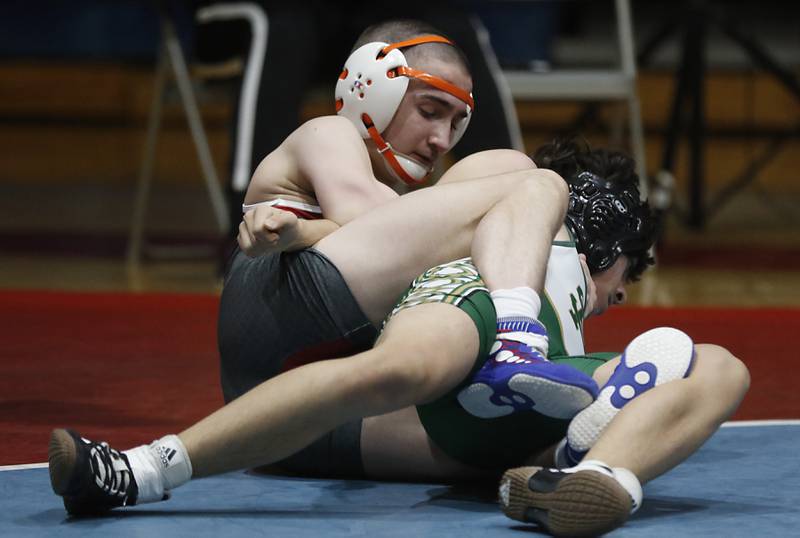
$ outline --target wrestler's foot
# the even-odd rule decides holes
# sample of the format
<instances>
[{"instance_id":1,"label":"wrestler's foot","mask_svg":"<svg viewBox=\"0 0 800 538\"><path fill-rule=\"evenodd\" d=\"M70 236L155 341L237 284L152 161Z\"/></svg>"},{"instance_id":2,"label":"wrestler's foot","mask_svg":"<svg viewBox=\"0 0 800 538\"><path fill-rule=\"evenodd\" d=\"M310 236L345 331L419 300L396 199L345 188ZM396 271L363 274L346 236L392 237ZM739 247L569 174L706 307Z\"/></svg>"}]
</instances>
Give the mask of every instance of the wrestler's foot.
<instances>
[{"instance_id":1,"label":"wrestler's foot","mask_svg":"<svg viewBox=\"0 0 800 538\"><path fill-rule=\"evenodd\" d=\"M667 326L647 331L634 339L627 347L621 358L620 363L598 395L597 400L582 411L571 421L563 454L559 450L559 465L576 465L595 443L605 428L618 412L630 401L655 386L674 380L685 378L690 372L694 356L694 347L691 338L682 331Z\"/></svg>"},{"instance_id":2,"label":"wrestler's foot","mask_svg":"<svg viewBox=\"0 0 800 538\"><path fill-rule=\"evenodd\" d=\"M62 497L67 512L73 515L98 515L116 507L136 505L138 488L126 455L109 447L107 443L98 443L82 438L73 430L55 429L51 435L48 454L51 484L54 492Z\"/></svg>"},{"instance_id":3,"label":"wrestler's foot","mask_svg":"<svg viewBox=\"0 0 800 538\"><path fill-rule=\"evenodd\" d=\"M598 390L594 379L571 366L552 363L546 359L547 347L547 332L539 320L528 319L507 325L511 330L503 330L499 323L498 337L485 364L472 378L472 382L459 393L458 400L466 411L481 418L494 418L521 411L534 410L544 415L562 419L571 418L593 402Z\"/></svg>"},{"instance_id":4,"label":"wrestler's foot","mask_svg":"<svg viewBox=\"0 0 800 538\"><path fill-rule=\"evenodd\" d=\"M508 517L519 521L536 523L555 536L597 536L610 531L622 525L641 502L641 486L631 472L624 469L611 469L596 461L581 467L562 470L528 467L512 469L504 474L499 487L499 498L503 511Z\"/></svg>"}]
</instances>

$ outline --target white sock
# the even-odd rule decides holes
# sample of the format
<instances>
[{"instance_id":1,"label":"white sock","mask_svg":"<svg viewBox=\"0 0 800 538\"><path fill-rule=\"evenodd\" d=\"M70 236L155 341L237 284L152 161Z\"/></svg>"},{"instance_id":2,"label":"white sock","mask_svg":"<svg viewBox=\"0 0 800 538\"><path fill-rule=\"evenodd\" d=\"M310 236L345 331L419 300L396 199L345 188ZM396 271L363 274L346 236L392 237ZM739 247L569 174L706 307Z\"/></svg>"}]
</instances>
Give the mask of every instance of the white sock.
<instances>
[{"instance_id":1,"label":"white sock","mask_svg":"<svg viewBox=\"0 0 800 538\"><path fill-rule=\"evenodd\" d=\"M541 301L538 295L532 288L526 287L518 287L510 289L503 289L492 291L490 294L495 307L498 319L514 317L523 317L537 319L541 309Z\"/></svg>"},{"instance_id":2,"label":"white sock","mask_svg":"<svg viewBox=\"0 0 800 538\"><path fill-rule=\"evenodd\" d=\"M149 445L143 445L124 452L128 457L138 488L137 504L160 501L169 498L169 491L189 481L192 475L192 469L188 454L183 444L177 435L169 435L155 441Z\"/></svg>"},{"instance_id":3,"label":"white sock","mask_svg":"<svg viewBox=\"0 0 800 538\"><path fill-rule=\"evenodd\" d=\"M541 309L541 299L533 289L526 287L516 287L518 288L496 290L490 293L496 310L498 326L502 323L513 326L518 322L520 327L524 327L526 323L537 320ZM503 332L502 336L498 334L498 339L512 340L521 342L537 350L546 359L549 347L548 336L521 329L515 329L510 332Z\"/></svg>"},{"instance_id":4,"label":"white sock","mask_svg":"<svg viewBox=\"0 0 800 538\"><path fill-rule=\"evenodd\" d=\"M627 491L630 496L632 501L631 514L635 513L641 505L643 498L643 492L642 487L638 479L630 470L623 468L611 468L600 460L585 460L575 466L567 469L561 469L565 472L575 472L585 470L592 470L612 477Z\"/></svg>"}]
</instances>

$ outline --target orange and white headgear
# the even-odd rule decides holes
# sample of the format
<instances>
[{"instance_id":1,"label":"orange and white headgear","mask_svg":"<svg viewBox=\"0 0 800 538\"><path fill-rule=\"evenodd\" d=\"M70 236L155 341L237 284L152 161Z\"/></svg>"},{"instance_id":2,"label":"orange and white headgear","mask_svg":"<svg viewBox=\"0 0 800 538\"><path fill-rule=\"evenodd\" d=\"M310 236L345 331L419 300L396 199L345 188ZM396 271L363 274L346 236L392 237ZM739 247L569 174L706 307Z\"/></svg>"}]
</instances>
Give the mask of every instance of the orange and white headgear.
<instances>
[{"instance_id":1,"label":"orange and white headgear","mask_svg":"<svg viewBox=\"0 0 800 538\"><path fill-rule=\"evenodd\" d=\"M470 120L474 105L472 94L448 81L425 72L409 67L405 56L400 49L424 43L444 43L452 45L451 41L441 36L425 35L397 43L371 42L356 49L349 57L337 82L335 92L337 113L351 120L355 125L363 138L371 138L397 178L411 185L424 181L430 173L430 169L393 149L381 135L393 118L405 94L411 77L452 95L467 105L467 115L459 121L451 139L450 149L456 144L464 133Z\"/></svg>"}]
</instances>

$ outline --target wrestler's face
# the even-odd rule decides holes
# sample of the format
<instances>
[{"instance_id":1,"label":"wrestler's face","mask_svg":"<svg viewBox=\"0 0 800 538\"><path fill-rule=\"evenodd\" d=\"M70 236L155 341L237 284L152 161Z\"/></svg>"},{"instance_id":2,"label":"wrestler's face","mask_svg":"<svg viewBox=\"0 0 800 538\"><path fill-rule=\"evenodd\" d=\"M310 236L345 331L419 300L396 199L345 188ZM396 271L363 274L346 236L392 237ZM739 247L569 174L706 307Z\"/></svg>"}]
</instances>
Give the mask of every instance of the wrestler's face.
<instances>
[{"instance_id":1,"label":"wrestler's face","mask_svg":"<svg viewBox=\"0 0 800 538\"><path fill-rule=\"evenodd\" d=\"M418 162L426 168L431 170L439 158L450 149L457 123L467 115L467 105L452 95L446 92L412 78L404 97L394 117L382 134L395 151L401 153ZM472 79L459 65L448 64L436 58L423 57L413 63L413 67L448 81L469 92L472 90Z\"/></svg>"},{"instance_id":2,"label":"wrestler's face","mask_svg":"<svg viewBox=\"0 0 800 538\"><path fill-rule=\"evenodd\" d=\"M592 278L596 292L594 304L591 310L590 316L603 314L610 306L617 304L622 304L626 301L627 297L625 286L627 282L627 272L629 264L629 260L625 255L621 255L612 266L604 271L594 274Z\"/></svg>"}]
</instances>

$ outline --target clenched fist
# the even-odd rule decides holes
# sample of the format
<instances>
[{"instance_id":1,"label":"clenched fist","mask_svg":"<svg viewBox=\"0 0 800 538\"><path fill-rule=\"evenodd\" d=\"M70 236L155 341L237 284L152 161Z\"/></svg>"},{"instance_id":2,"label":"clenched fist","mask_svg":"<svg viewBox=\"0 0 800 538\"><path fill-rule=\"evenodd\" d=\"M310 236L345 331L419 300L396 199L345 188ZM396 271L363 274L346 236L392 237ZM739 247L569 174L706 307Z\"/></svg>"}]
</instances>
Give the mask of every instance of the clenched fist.
<instances>
[{"instance_id":1,"label":"clenched fist","mask_svg":"<svg viewBox=\"0 0 800 538\"><path fill-rule=\"evenodd\" d=\"M301 220L293 213L262 204L246 212L240 225L237 240L242 251L251 258L270 253L281 252L292 248L299 234L299 229Z\"/></svg>"}]
</instances>

